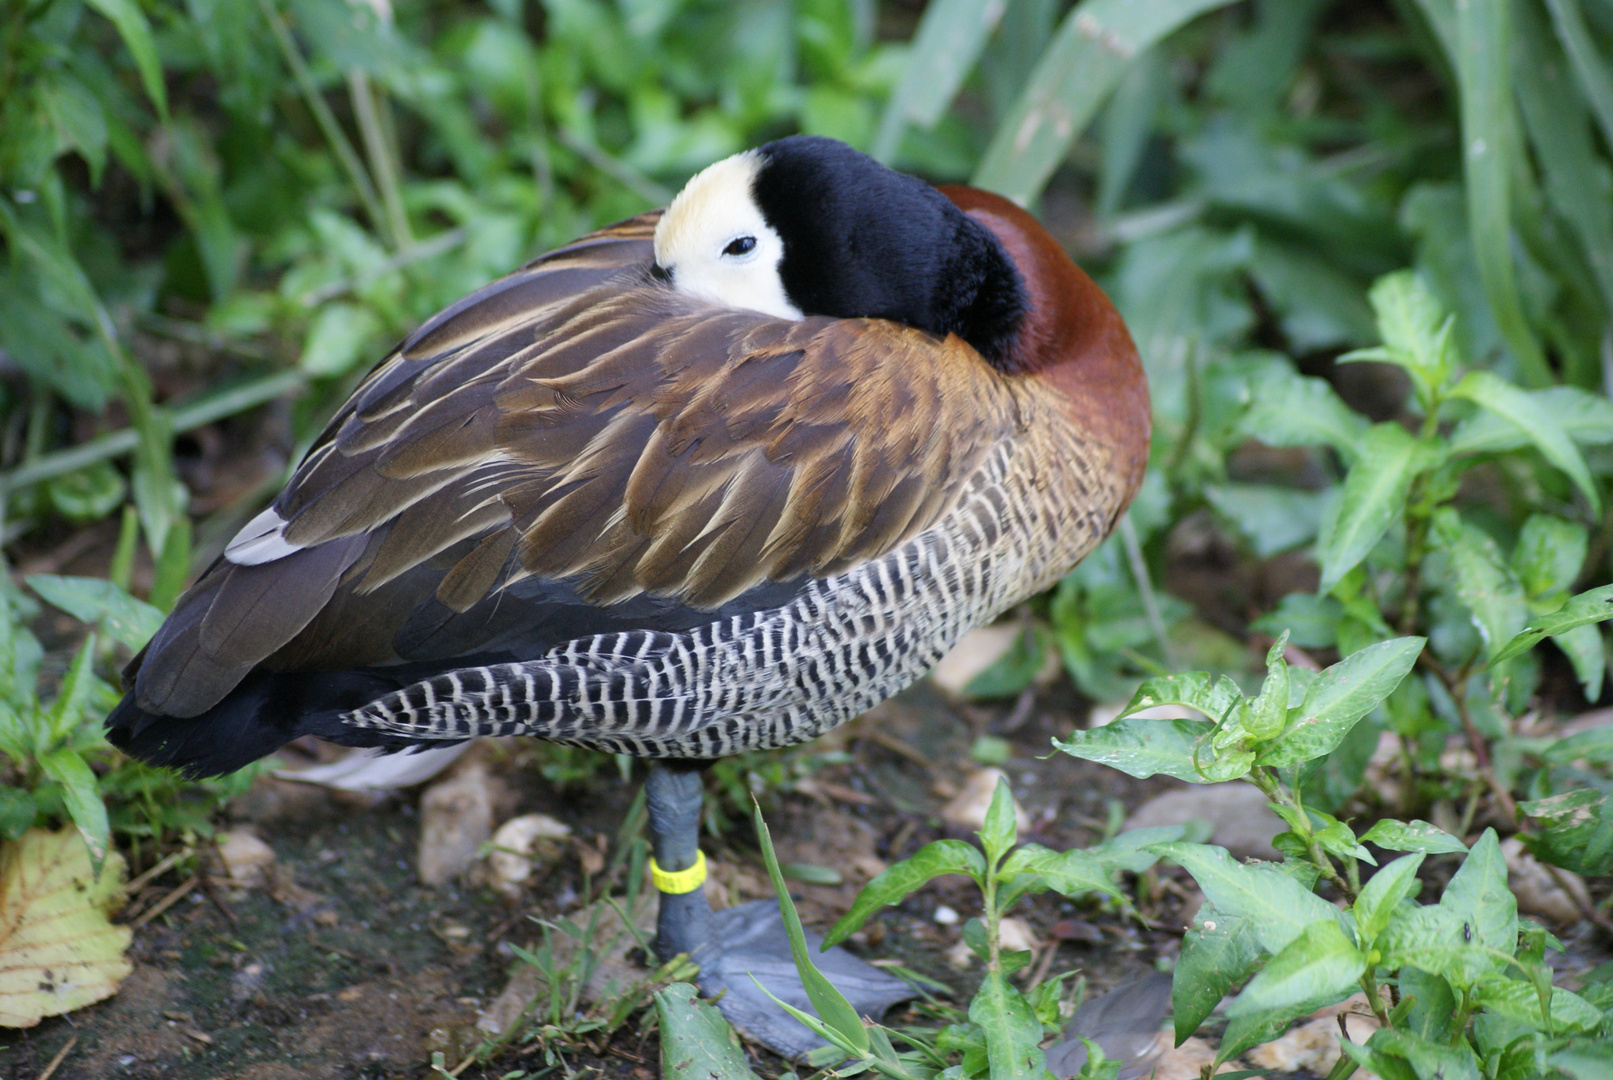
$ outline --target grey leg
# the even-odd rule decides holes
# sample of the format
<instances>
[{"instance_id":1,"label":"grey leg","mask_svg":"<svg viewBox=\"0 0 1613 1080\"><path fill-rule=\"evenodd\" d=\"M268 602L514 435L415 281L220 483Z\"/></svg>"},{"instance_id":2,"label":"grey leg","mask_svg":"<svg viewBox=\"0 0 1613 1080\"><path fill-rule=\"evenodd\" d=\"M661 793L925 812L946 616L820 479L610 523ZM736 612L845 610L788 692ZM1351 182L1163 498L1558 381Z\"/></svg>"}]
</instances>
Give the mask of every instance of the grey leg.
<instances>
[{"instance_id":1,"label":"grey leg","mask_svg":"<svg viewBox=\"0 0 1613 1080\"><path fill-rule=\"evenodd\" d=\"M656 950L663 961L687 953L701 968L696 980L706 996L718 996L719 1008L739 1032L793 1061L823 1043L770 998L767 992L803 1010L815 1013L796 971L776 900L755 901L713 914L701 887L686 892L660 892ZM675 761L651 761L646 785L654 861L662 871L673 873L697 866L702 783L699 767ZM889 1006L915 996L909 985L838 948L820 952L821 936L807 930L808 949L817 967L845 994L859 1013L878 1019Z\"/></svg>"},{"instance_id":2,"label":"grey leg","mask_svg":"<svg viewBox=\"0 0 1613 1080\"><path fill-rule=\"evenodd\" d=\"M651 761L646 785L653 858L662 870L673 872L689 869L697 862L700 816L703 793L700 767L677 762ZM713 958L711 925L712 913L702 887L686 893L661 893L657 927L656 950L663 963L684 952L702 966Z\"/></svg>"}]
</instances>

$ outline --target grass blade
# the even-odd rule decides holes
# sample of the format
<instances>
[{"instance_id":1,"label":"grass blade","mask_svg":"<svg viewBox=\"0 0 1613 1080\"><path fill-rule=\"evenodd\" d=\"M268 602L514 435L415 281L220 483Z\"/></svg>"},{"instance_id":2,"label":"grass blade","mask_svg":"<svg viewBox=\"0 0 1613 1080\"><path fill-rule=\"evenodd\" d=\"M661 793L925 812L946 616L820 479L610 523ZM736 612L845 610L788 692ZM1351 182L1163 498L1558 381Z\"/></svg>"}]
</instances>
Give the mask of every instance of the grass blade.
<instances>
[{"instance_id":1,"label":"grass blade","mask_svg":"<svg viewBox=\"0 0 1613 1080\"><path fill-rule=\"evenodd\" d=\"M1018 101L998 128L971 183L995 191L1023 205L1031 203L1137 55L1197 15L1227 5L1231 0L1084 0L1067 17L1034 70Z\"/></svg>"},{"instance_id":2,"label":"grass blade","mask_svg":"<svg viewBox=\"0 0 1613 1080\"><path fill-rule=\"evenodd\" d=\"M1613 79L1608 60L1598 52L1586 26L1578 0L1547 0L1557 35L1567 53L1585 96L1609 145L1613 145Z\"/></svg>"},{"instance_id":3,"label":"grass blade","mask_svg":"<svg viewBox=\"0 0 1613 1080\"><path fill-rule=\"evenodd\" d=\"M808 996L823 1023L863 1054L867 1055L870 1045L868 1033L854 1007L812 963L799 916L789 895L767 827L758 804L754 811L754 823L770 878L777 894L784 925L796 966Z\"/></svg>"},{"instance_id":4,"label":"grass blade","mask_svg":"<svg viewBox=\"0 0 1613 1080\"><path fill-rule=\"evenodd\" d=\"M1457 73L1460 86L1462 144L1467 193L1469 229L1482 283L1498 328L1517 360L1521 381L1536 388L1553 384L1552 375L1522 306L1512 254L1510 180L1520 152L1513 109L1510 0L1470 0L1457 8Z\"/></svg>"},{"instance_id":5,"label":"grass blade","mask_svg":"<svg viewBox=\"0 0 1613 1080\"><path fill-rule=\"evenodd\" d=\"M907 124L912 124L925 128L933 127L941 118L989 40L1007 6L1006 0L938 0L928 6L914 37L901 81L897 86L882 119L870 154L886 164L894 158Z\"/></svg>"}]
</instances>

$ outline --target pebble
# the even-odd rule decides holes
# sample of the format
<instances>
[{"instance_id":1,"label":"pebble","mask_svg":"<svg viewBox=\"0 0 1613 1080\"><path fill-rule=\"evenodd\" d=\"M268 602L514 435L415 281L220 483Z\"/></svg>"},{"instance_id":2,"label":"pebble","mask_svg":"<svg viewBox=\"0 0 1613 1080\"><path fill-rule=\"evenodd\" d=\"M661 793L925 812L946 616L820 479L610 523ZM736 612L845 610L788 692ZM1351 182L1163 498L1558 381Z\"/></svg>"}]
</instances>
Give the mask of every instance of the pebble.
<instances>
[{"instance_id":1,"label":"pebble","mask_svg":"<svg viewBox=\"0 0 1613 1080\"><path fill-rule=\"evenodd\" d=\"M495 889L507 896L518 896L538 866L548 867L558 861L562 853L562 844L571 834L570 827L547 815L532 812L506 821L493 835L487 860L490 882Z\"/></svg>"},{"instance_id":2,"label":"pebble","mask_svg":"<svg viewBox=\"0 0 1613 1080\"><path fill-rule=\"evenodd\" d=\"M1265 795L1251 785L1238 781L1209 785L1182 784L1180 788L1155 796L1133 811L1124 824L1124 830L1184 824L1195 819L1208 821L1212 828L1211 843L1224 847L1235 856L1273 860L1279 857L1270 839L1288 828L1270 808Z\"/></svg>"},{"instance_id":3,"label":"pebble","mask_svg":"<svg viewBox=\"0 0 1613 1080\"><path fill-rule=\"evenodd\" d=\"M976 832L982 828L999 780L1006 780L1007 776L1001 769L989 767L975 770L966 777L958 793L943 806L940 813L945 822L959 831ZM1029 830L1029 817L1015 800L1016 827L1022 835Z\"/></svg>"},{"instance_id":4,"label":"pebble","mask_svg":"<svg viewBox=\"0 0 1613 1080\"><path fill-rule=\"evenodd\" d=\"M957 924L960 919L959 913L949 906L941 905L935 910L933 918L937 924L948 926Z\"/></svg>"},{"instance_id":5,"label":"pebble","mask_svg":"<svg viewBox=\"0 0 1613 1080\"><path fill-rule=\"evenodd\" d=\"M459 878L475 863L482 844L490 838L492 831L492 802L485 771L479 764L472 764L428 789L420 800L421 828L417 859L417 873L423 884L441 887Z\"/></svg>"},{"instance_id":6,"label":"pebble","mask_svg":"<svg viewBox=\"0 0 1613 1080\"><path fill-rule=\"evenodd\" d=\"M264 883L266 874L275 862L275 853L271 847L247 828L235 828L218 835L216 841L220 857L232 882L242 886L258 886Z\"/></svg>"}]
</instances>

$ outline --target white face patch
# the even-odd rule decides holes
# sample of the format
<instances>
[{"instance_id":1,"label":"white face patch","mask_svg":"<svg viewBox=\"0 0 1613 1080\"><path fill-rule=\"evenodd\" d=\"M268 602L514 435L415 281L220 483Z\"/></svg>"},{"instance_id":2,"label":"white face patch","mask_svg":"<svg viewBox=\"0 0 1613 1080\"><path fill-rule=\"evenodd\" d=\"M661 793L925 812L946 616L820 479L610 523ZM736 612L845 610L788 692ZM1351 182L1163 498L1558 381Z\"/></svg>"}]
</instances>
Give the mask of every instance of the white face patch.
<instances>
[{"instance_id":1,"label":"white face patch","mask_svg":"<svg viewBox=\"0 0 1613 1080\"><path fill-rule=\"evenodd\" d=\"M784 252L781 237L767 222L752 198L752 184L761 161L753 150L714 163L691 179L675 198L657 225L653 241L656 263L670 274L675 291L723 306L753 310L781 318L799 321L804 315L787 297L778 270Z\"/></svg>"}]
</instances>

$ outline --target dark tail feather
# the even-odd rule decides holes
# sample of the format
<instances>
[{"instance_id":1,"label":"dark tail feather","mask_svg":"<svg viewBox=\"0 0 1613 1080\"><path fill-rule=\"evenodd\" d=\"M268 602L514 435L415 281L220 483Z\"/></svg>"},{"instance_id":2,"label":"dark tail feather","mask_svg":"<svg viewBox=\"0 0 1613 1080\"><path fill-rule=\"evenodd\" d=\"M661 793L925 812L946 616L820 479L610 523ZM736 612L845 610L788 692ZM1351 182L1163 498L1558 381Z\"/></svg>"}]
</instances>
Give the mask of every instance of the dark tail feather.
<instances>
[{"instance_id":1,"label":"dark tail feather","mask_svg":"<svg viewBox=\"0 0 1613 1080\"><path fill-rule=\"evenodd\" d=\"M248 677L217 705L197 716L180 718L140 710L130 692L106 720L108 740L125 753L153 765L174 767L191 779L227 774L266 757L300 736L314 735L342 745L379 748L395 751L422 745L448 745L440 741L424 743L383 732L350 727L340 720L342 714L413 682L405 669L283 674L258 673Z\"/></svg>"}]
</instances>

